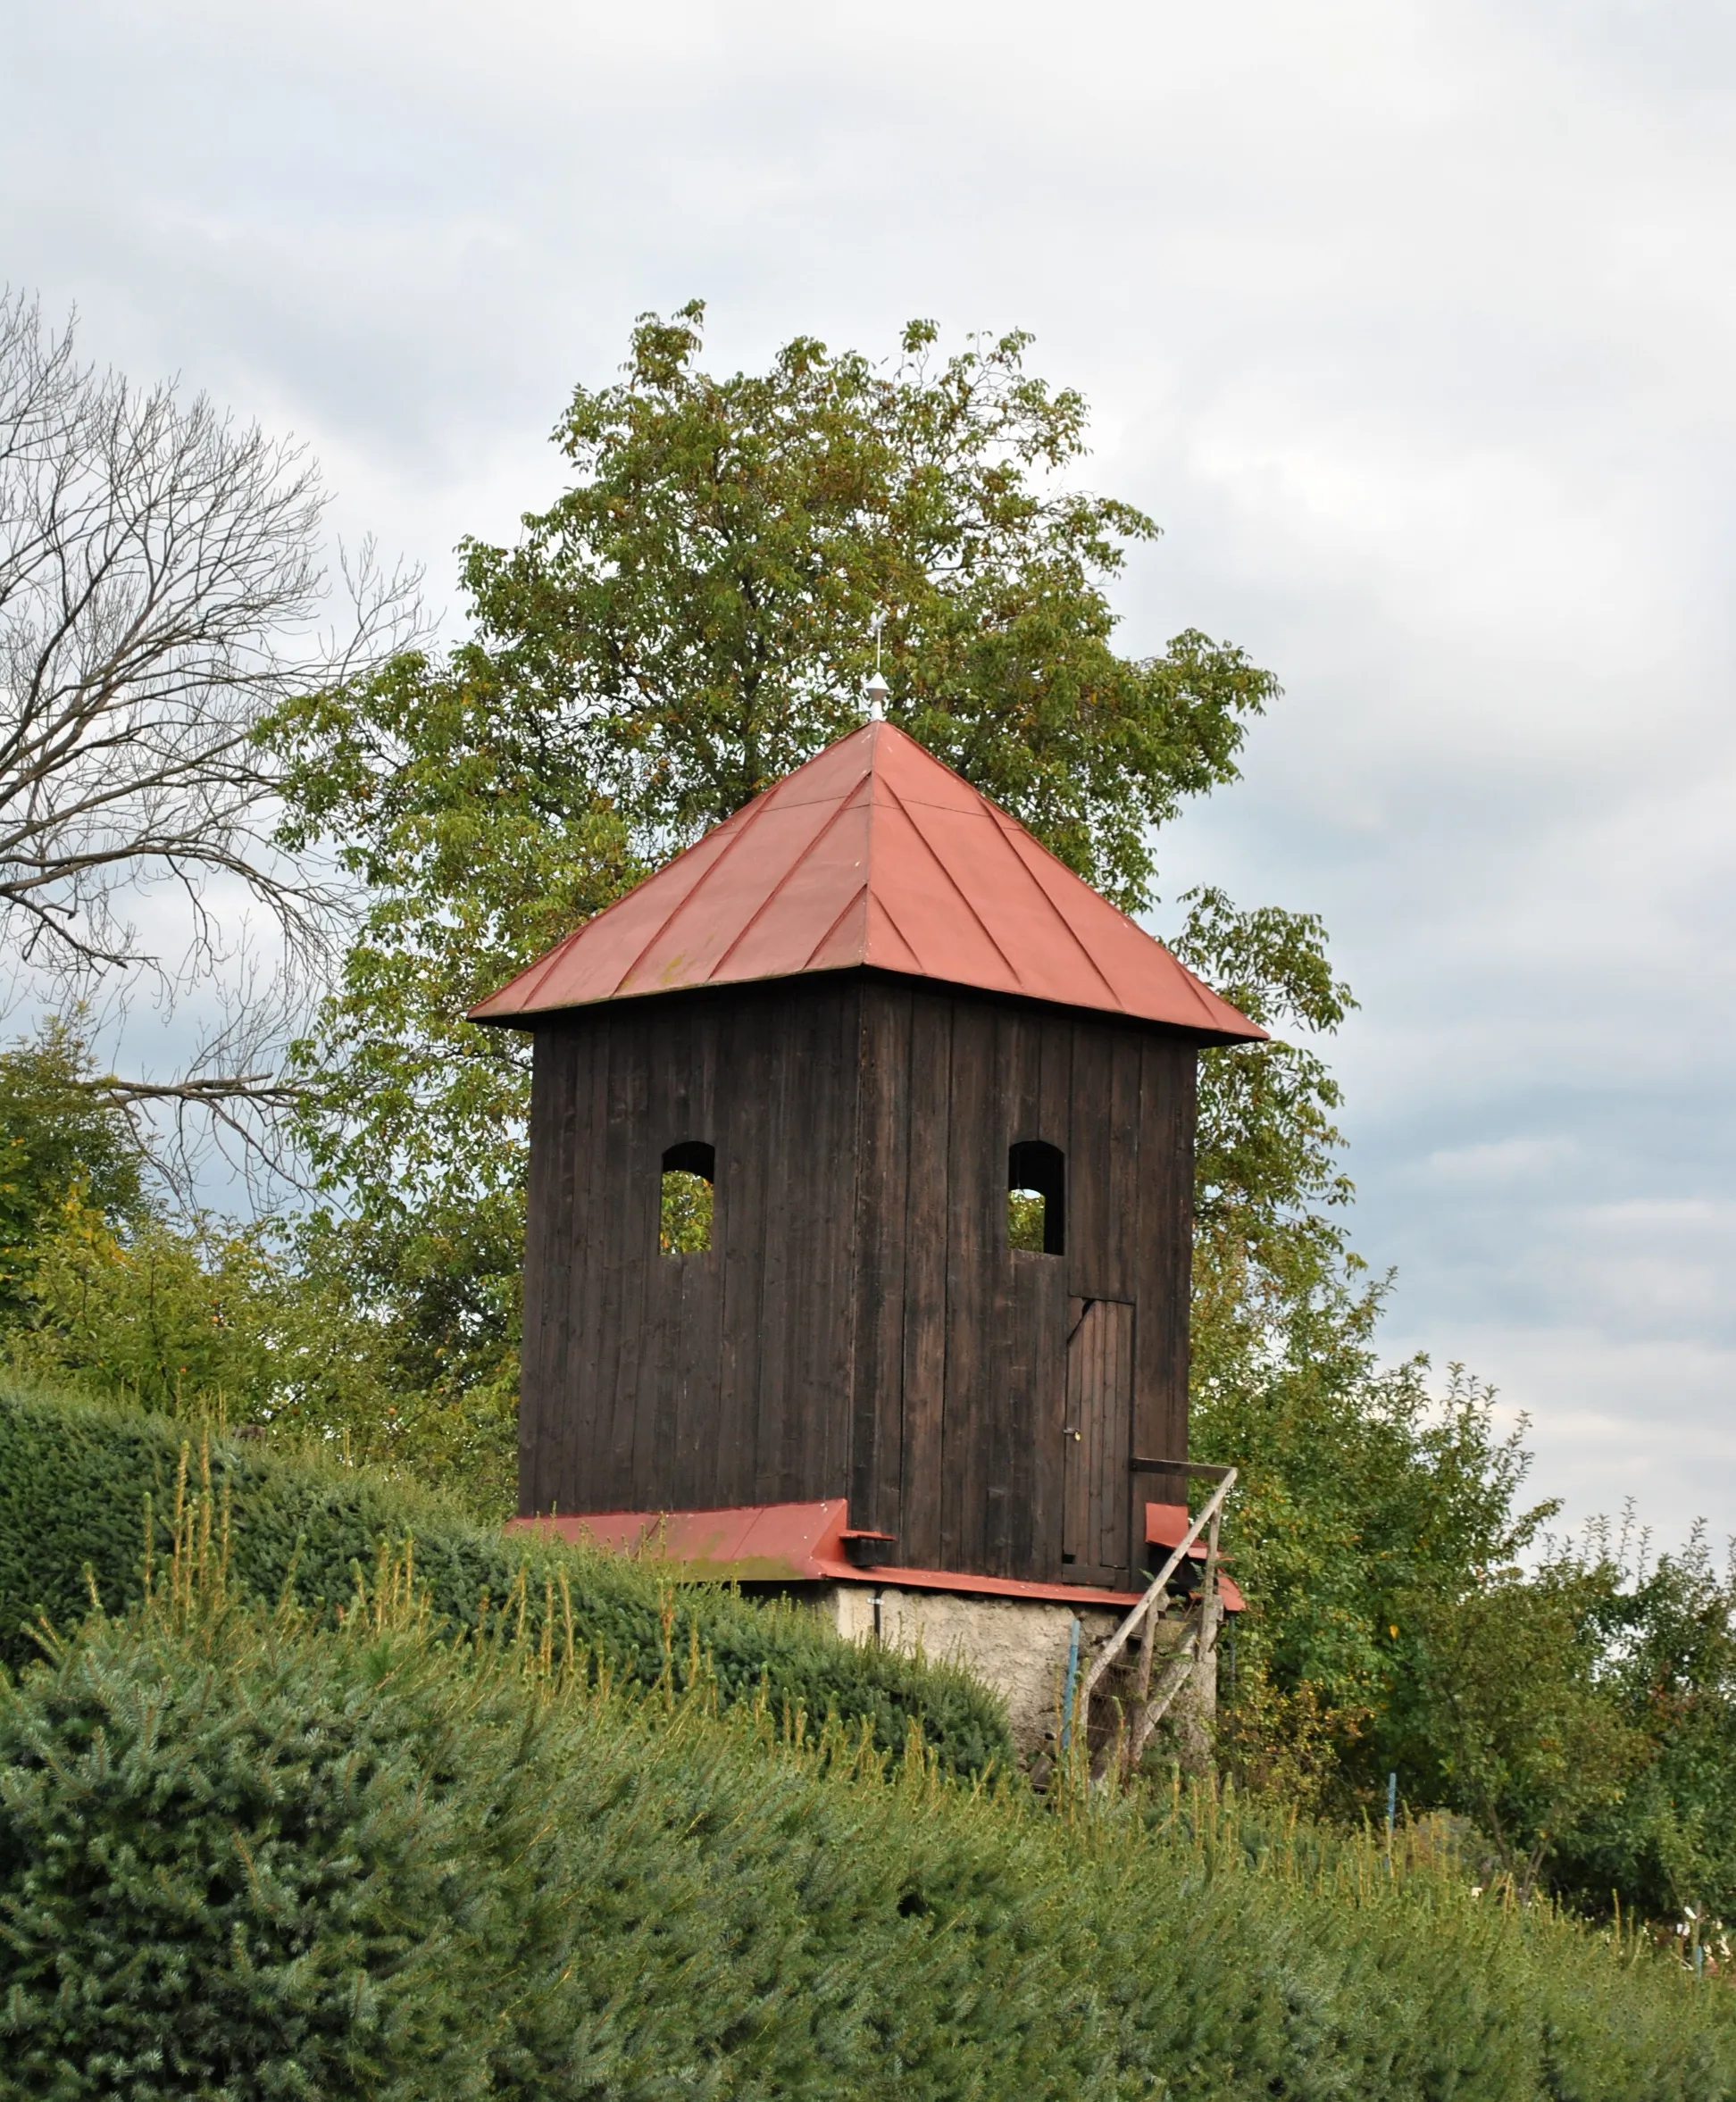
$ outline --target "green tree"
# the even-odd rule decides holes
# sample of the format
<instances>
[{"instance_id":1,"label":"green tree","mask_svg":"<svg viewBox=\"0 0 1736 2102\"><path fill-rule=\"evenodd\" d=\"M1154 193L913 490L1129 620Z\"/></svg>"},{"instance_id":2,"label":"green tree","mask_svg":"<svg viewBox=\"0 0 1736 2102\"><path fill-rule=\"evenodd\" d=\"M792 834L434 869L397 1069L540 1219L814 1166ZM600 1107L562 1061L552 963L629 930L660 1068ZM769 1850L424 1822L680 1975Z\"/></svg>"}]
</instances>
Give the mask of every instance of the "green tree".
<instances>
[{"instance_id":1,"label":"green tree","mask_svg":"<svg viewBox=\"0 0 1736 2102\"><path fill-rule=\"evenodd\" d=\"M443 657L418 655L281 712L270 732L288 778L288 847L329 844L365 890L365 918L336 991L297 1054L307 1095L302 1133L329 1200L304 1239L313 1268L384 1324L404 1389L495 1397L505 1439L515 1350L529 1060L521 1037L463 1024L463 1011L690 838L861 720L860 688L880 646L893 691L889 713L1031 827L1070 865L1129 907L1151 901L1151 832L1188 797L1232 780L1246 727L1278 688L1240 650L1189 630L1153 658L1118 653L1107 587L1155 526L1130 505L1079 492L1069 477L1085 451L1085 405L1024 371L1028 338L979 338L943 360L931 325L913 323L889 368L797 338L764 372L720 380L700 370L702 309L640 321L621 382L577 393L557 431L574 483L510 548L466 542L463 570L473 633ZM1250 922L1242 946L1251 968L1277 956L1293 990L1308 981L1311 921ZM1226 1128L1319 1089L1306 1074L1262 1094L1230 1067L1249 1104ZM1197 906L1201 942L1235 943L1238 916L1216 894ZM1248 1179L1247 1147L1235 1202L1270 1202ZM1287 1187L1278 1202L1306 1210L1312 1192ZM1273 1144L1268 1172L1297 1152Z\"/></svg>"},{"instance_id":2,"label":"green tree","mask_svg":"<svg viewBox=\"0 0 1736 2102\"><path fill-rule=\"evenodd\" d=\"M1392 1600L1394 1647L1408 1653L1398 1670L1381 1738L1428 1801L1448 1803L1473 1817L1523 1891L1532 1887L1548 1858L1565 1840L1620 1805L1628 1781L1646 1763L1649 1747L1605 1681L1604 1613L1611 1572L1573 1554L1557 1554L1529 1573L1515 1565L1476 1568L1460 1583L1414 1583Z\"/></svg>"},{"instance_id":3,"label":"green tree","mask_svg":"<svg viewBox=\"0 0 1736 2102\"><path fill-rule=\"evenodd\" d=\"M1606 1526L1594 1528L1577 1557L1598 1653L1598 1680L1645 1749L1619 1794L1592 1806L1557 1839L1550 1867L1556 1881L1590 1908L1601 1910L1614 1889L1625 1907L1656 1918L1689 1906L1736 1923L1736 1567L1715 1565L1699 1526L1681 1551L1648 1562L1630 1517L1618 1538Z\"/></svg>"},{"instance_id":4,"label":"green tree","mask_svg":"<svg viewBox=\"0 0 1736 2102\"><path fill-rule=\"evenodd\" d=\"M1539 1537L1557 1506L1522 1500L1528 1462L1518 1434L1497 1431L1490 1392L1455 1371L1443 1395L1431 1390L1425 1360L1382 1366L1373 1339L1385 1289L1343 1267L1307 1283L1278 1318L1265 1293L1266 1326L1250 1341L1250 1322L1231 1319L1203 1323L1195 1369L1192 1444L1201 1457L1233 1462L1241 1472L1224 1539L1250 1607L1239 1631L1235 1761L1252 1772L1293 1764L1286 1743L1305 1722L1313 1738L1313 1781L1320 1800L1344 1810L1372 1800L1394 1766L1412 1803L1434 1806L1453 1798L1415 1720L1444 1687L1440 1651L1417 1640L1419 1615L1472 1596L1490 1570L1509 1567Z\"/></svg>"},{"instance_id":5,"label":"green tree","mask_svg":"<svg viewBox=\"0 0 1736 2102\"><path fill-rule=\"evenodd\" d=\"M1224 1047L1202 1053L1196 1158L1194 1352L1208 1380L1246 1381L1256 1369L1294 1354L1298 1312L1315 1308L1308 1336L1317 1343L1319 1304L1350 1310L1356 1299L1342 1289L1361 1267L1348 1251L1342 1219L1355 1188L1339 1164L1344 1138L1336 1122L1342 1092L1315 1046L1339 1027L1356 1003L1329 962L1325 928L1317 916L1271 908L1239 912L1219 888L1206 887L1186 895L1187 916L1172 946L1180 958L1270 1035L1264 1043ZM1365 1335L1367 1321L1351 1314L1347 1337Z\"/></svg>"},{"instance_id":6,"label":"green tree","mask_svg":"<svg viewBox=\"0 0 1736 2102\"><path fill-rule=\"evenodd\" d=\"M880 627L893 719L1002 803L1099 889L1131 908L1150 902L1152 828L1173 816L1182 798L1231 780L1248 722L1277 688L1240 651L1189 630L1154 658L1120 655L1106 587L1156 526L1131 505L1078 491L1066 474L1086 451L1083 399L1025 372L1026 335L978 339L941 361L932 323L912 322L889 369L798 337L761 373L721 380L697 369L704 307L696 302L671 320L642 319L622 381L596 391L580 387L556 434L576 479L512 549L467 541L463 571L481 643L505 681L539 696L547 730L654 850L686 843L857 722Z\"/></svg>"},{"instance_id":7,"label":"green tree","mask_svg":"<svg viewBox=\"0 0 1736 2102\"><path fill-rule=\"evenodd\" d=\"M399 1454L444 1472L459 1454L511 1502L529 1044L515 1033L471 1026L466 1008L621 892L642 872L630 853L625 826L591 783L538 695L505 680L474 643L438 663L415 655L355 689L338 689L304 702L276 731L292 759L292 790L282 840L291 850L330 839L364 900L337 989L323 1005L313 1033L294 1048L305 1092L299 1132L324 1196L299 1228L300 1257L310 1287L343 1325L363 1341L390 1407ZM377 1434L382 1388L363 1381L368 1421L356 1420L355 1438L368 1446Z\"/></svg>"},{"instance_id":8,"label":"green tree","mask_svg":"<svg viewBox=\"0 0 1736 2102\"><path fill-rule=\"evenodd\" d=\"M139 1217L146 1209L140 1154L122 1115L92 1089L96 1069L85 1040L73 1023L50 1017L35 1035L0 1053L0 1322L17 1317L41 1241L54 1231L68 1202L75 1201L112 1230Z\"/></svg>"}]
</instances>

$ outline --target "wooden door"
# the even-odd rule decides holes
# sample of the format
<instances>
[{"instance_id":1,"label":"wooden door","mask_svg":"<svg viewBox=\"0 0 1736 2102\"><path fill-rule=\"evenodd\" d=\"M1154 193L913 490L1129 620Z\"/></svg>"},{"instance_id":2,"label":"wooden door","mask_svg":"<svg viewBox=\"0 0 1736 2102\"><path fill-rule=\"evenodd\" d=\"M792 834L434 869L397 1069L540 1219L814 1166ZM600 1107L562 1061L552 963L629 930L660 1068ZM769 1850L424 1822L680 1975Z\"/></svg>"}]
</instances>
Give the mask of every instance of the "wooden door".
<instances>
[{"instance_id":1,"label":"wooden door","mask_svg":"<svg viewBox=\"0 0 1736 2102\"><path fill-rule=\"evenodd\" d=\"M1134 1305L1119 1300L1071 1299L1064 1440L1063 1558L1067 1578L1079 1581L1124 1581L1131 1567L1129 1543Z\"/></svg>"}]
</instances>

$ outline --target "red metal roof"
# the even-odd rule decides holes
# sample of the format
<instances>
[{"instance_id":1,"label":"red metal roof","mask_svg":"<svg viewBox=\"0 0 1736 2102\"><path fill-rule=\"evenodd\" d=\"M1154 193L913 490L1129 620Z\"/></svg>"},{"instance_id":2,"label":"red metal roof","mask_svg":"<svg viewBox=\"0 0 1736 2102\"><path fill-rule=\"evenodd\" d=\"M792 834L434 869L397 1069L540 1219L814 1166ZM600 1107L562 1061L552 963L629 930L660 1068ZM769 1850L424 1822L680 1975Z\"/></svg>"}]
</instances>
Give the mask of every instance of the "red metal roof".
<instances>
[{"instance_id":1,"label":"red metal roof","mask_svg":"<svg viewBox=\"0 0 1736 2102\"><path fill-rule=\"evenodd\" d=\"M1188 972L1165 948L1052 855L1019 823L893 724L872 722L842 738L755 798L470 1012L472 1020L515 1024L554 1011L662 992L864 966L1174 1026L1206 1042L1255 1040L1265 1034Z\"/></svg>"},{"instance_id":2,"label":"red metal roof","mask_svg":"<svg viewBox=\"0 0 1736 2102\"><path fill-rule=\"evenodd\" d=\"M820 1501L672 1513L627 1512L514 1519L508 1531L544 1531L570 1540L588 1539L606 1548L680 1564L691 1579L724 1581L844 1581L894 1588L1125 1607L1138 1602L1139 1593L881 1564L860 1565L847 1559L847 1506L844 1498Z\"/></svg>"},{"instance_id":3,"label":"red metal roof","mask_svg":"<svg viewBox=\"0 0 1736 2102\"><path fill-rule=\"evenodd\" d=\"M1187 1505L1148 1503L1145 1505L1146 1543L1171 1550L1179 1546L1189 1529L1192 1520ZM1245 1601L1236 1584L1220 1567L1218 1581L1225 1610L1236 1614L1245 1609ZM1205 1541L1197 1539L1187 1550L1188 1558L1203 1562L1208 1554Z\"/></svg>"}]
</instances>

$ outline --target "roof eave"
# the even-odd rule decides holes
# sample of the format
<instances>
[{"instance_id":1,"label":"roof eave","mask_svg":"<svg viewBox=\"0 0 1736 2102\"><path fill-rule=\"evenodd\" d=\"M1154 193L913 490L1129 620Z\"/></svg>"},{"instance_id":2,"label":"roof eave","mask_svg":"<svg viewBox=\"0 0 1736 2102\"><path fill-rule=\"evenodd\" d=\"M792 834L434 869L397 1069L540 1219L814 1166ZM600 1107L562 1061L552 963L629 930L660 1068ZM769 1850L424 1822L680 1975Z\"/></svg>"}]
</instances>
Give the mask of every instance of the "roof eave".
<instances>
[{"instance_id":1,"label":"roof eave","mask_svg":"<svg viewBox=\"0 0 1736 2102\"><path fill-rule=\"evenodd\" d=\"M491 1013L484 1011L501 997L497 994L466 1012L466 1019L480 1025L532 1030L563 1014L585 1013L609 1007L683 996L721 996L754 988L856 978L921 986L936 991L1145 1029L1190 1040L1204 1049L1267 1041L1270 1033L1244 1018L1242 1030L1213 1030L1205 1025L1145 1015L1124 1009L1048 1000L1036 996L897 971L875 964L845 964L829 970L780 972L756 978L739 978L608 994L588 1000L555 1003Z\"/></svg>"}]
</instances>

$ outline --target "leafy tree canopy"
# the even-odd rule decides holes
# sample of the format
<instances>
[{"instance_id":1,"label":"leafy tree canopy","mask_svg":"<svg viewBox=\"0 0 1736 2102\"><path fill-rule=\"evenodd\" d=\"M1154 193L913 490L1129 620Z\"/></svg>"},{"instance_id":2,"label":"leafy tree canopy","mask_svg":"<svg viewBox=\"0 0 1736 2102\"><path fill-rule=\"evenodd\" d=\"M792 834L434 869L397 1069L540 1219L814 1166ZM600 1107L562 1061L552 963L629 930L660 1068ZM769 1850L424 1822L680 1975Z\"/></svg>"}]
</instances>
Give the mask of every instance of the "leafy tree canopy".
<instances>
[{"instance_id":1,"label":"leafy tree canopy","mask_svg":"<svg viewBox=\"0 0 1736 2102\"><path fill-rule=\"evenodd\" d=\"M544 717L653 850L685 843L855 724L880 626L893 718L1025 822L1087 880L1130 908L1150 903L1150 831L1190 796L1232 780L1248 721L1276 694L1275 682L1237 649L1189 630L1156 657L1119 655L1106 586L1156 526L1133 505L1078 491L1065 474L1085 453L1085 403L1025 371L1026 334L977 339L942 361L933 323L912 322L889 368L798 337L761 373L720 380L697 369L704 309L697 301L669 320L642 319L621 382L578 390L556 436L575 472L574 485L508 549L467 541L463 571L481 642L513 686L541 695Z\"/></svg>"},{"instance_id":2,"label":"leafy tree canopy","mask_svg":"<svg viewBox=\"0 0 1736 2102\"><path fill-rule=\"evenodd\" d=\"M514 1344L527 1078L522 1041L463 1023L463 1010L689 838L862 720L861 688L881 649L894 719L1017 815L1064 860L1127 907L1151 902L1153 830L1189 797L1233 780L1245 730L1278 688L1240 649L1189 630L1155 657L1118 653L1107 587L1156 526L1131 505L1080 492L1070 478L1085 451L1085 404L1026 371L1027 336L978 338L943 358L931 324L912 323L889 366L798 338L764 372L718 379L700 369L702 306L640 321L620 381L576 392L555 436L574 471L572 487L508 548L469 540L462 552L473 631L445 656L417 654L283 711L271 730L290 780L286 847L328 842L365 890L365 922L300 1060L312 1092L303 1135L332 1204L313 1228L318 1259L399 1311L421 1367L495 1378ZM1262 1083L1227 1061L1211 1167L1217 1214L1257 1240L1254 1211L1288 1232L1340 1188L1330 1165L1333 1096L1324 1068L1277 1047ZM1315 922L1275 913L1243 919L1215 892L1198 899L1187 941L1209 970L1233 954L1248 1005L1331 1027L1348 997L1326 968Z\"/></svg>"}]
</instances>

